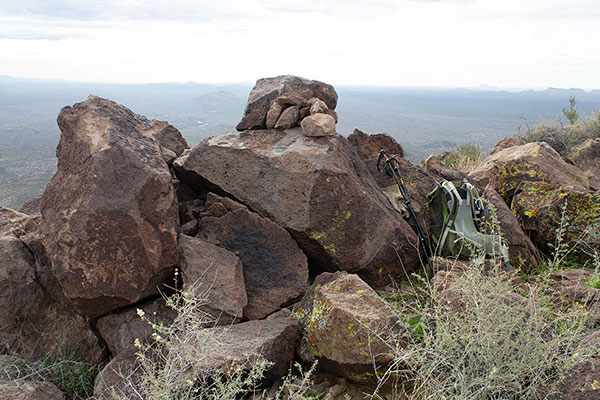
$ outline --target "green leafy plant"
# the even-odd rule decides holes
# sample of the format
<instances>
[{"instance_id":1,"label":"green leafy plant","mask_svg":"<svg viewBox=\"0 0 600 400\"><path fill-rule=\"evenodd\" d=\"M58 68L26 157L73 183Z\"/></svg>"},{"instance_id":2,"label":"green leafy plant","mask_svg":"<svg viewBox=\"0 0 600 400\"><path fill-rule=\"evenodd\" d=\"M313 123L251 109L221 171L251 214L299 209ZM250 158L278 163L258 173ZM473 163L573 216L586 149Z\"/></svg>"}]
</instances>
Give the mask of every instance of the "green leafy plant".
<instances>
[{"instance_id":1,"label":"green leafy plant","mask_svg":"<svg viewBox=\"0 0 600 400\"><path fill-rule=\"evenodd\" d=\"M579 114L576 105L575 97L570 95L569 100L569 108L563 108L562 112L571 124L575 124L578 120L579 118Z\"/></svg>"}]
</instances>

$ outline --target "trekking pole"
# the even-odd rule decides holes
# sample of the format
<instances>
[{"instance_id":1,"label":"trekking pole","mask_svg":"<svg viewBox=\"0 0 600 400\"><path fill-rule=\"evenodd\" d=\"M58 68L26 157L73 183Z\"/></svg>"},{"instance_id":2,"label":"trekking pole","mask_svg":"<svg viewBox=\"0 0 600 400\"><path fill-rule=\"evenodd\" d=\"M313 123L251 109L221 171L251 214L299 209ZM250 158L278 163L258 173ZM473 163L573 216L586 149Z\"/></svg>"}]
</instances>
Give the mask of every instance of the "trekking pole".
<instances>
[{"instance_id":1,"label":"trekking pole","mask_svg":"<svg viewBox=\"0 0 600 400\"><path fill-rule=\"evenodd\" d=\"M393 177L399 190L403 197L408 210L415 223L416 231L424 257L425 265L428 265L431 255L431 249L429 243L428 237L418 220L411 203L399 169L399 163L397 159L397 155L390 156L386 151L382 149L379 154L377 165L377 170ZM382 160L385 164L385 172L381 166Z\"/></svg>"}]
</instances>

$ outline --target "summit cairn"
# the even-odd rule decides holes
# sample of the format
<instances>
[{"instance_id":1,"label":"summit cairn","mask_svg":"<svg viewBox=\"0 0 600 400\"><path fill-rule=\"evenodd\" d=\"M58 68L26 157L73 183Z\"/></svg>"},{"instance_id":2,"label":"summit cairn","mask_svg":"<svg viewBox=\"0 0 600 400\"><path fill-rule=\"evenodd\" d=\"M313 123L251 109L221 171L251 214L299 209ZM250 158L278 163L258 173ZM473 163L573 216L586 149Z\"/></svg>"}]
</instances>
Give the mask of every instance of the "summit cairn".
<instances>
[{"instance_id":1,"label":"summit cairn","mask_svg":"<svg viewBox=\"0 0 600 400\"><path fill-rule=\"evenodd\" d=\"M334 110L337 104L338 96L333 86L321 82L289 75L272 78L259 79L251 92L242 119L236 128L238 131L268 129L290 129L297 126L301 126L304 135L315 137L334 135L338 116Z\"/></svg>"}]
</instances>

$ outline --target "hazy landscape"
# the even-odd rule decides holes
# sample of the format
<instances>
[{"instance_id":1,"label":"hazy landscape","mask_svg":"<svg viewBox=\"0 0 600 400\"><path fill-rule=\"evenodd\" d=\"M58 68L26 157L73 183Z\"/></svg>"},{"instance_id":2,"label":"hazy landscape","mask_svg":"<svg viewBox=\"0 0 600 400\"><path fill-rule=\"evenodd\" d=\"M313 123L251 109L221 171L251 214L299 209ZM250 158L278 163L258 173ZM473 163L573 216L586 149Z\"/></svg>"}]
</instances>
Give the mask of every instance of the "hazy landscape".
<instances>
[{"instance_id":1,"label":"hazy landscape","mask_svg":"<svg viewBox=\"0 0 600 400\"><path fill-rule=\"evenodd\" d=\"M0 204L17 209L27 200L42 192L56 169L55 151L60 132L56 124L56 117L61 107L84 100L91 93L112 99L149 118L168 121L178 128L192 146L209 136L232 130L241 117L252 83L238 84L167 83L149 84L101 84L0 77ZM396 87L336 86L339 97L337 111L339 115L338 132L346 136L356 128L369 133L388 132L403 145L410 160L416 162L428 156L465 143L475 144L484 149L491 148L500 138L515 134L542 121L556 122L571 96L575 96L578 108L584 115L600 108L600 90L586 92L578 89L561 89L506 91L483 86L475 89Z\"/></svg>"}]
</instances>

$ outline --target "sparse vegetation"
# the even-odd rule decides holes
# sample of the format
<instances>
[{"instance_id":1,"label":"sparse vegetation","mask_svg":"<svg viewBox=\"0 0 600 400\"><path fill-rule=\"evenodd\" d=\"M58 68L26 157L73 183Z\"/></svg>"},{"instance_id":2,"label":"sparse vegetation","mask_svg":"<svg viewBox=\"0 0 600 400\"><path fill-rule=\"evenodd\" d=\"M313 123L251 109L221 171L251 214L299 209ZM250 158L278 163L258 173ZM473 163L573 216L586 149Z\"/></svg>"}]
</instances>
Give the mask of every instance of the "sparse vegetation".
<instances>
[{"instance_id":1,"label":"sparse vegetation","mask_svg":"<svg viewBox=\"0 0 600 400\"><path fill-rule=\"evenodd\" d=\"M463 172L468 173L477 166L479 165L485 156L480 147L470 144L464 144L444 153L436 158L438 160L448 167L455 168Z\"/></svg>"},{"instance_id":2,"label":"sparse vegetation","mask_svg":"<svg viewBox=\"0 0 600 400\"><path fill-rule=\"evenodd\" d=\"M558 152L563 155L575 147L585 142L586 140L600 138L600 110L594 112L587 116L581 115L576 107L575 98L571 96L569 99L570 106L562 110L569 123L568 125L564 125L559 119L557 123L541 123L532 128L528 127L521 137L524 142L536 142L543 141L547 143Z\"/></svg>"},{"instance_id":3,"label":"sparse vegetation","mask_svg":"<svg viewBox=\"0 0 600 400\"><path fill-rule=\"evenodd\" d=\"M0 382L8 382L49 381L55 384L65 395L68 400L84 400L90 398L93 394L94 384L94 380L98 372L98 367L88 363L77 361L73 353L63 349L58 355L48 355L42 360L31 362L25 360L17 356L5 356L0 359Z\"/></svg>"},{"instance_id":4,"label":"sparse vegetation","mask_svg":"<svg viewBox=\"0 0 600 400\"><path fill-rule=\"evenodd\" d=\"M590 330L588 313L581 307L574 307L567 311L555 307L548 301L543 280L522 288L514 284L515 276L504 271L498 262L486 267L483 262L472 260L467 269L444 274L444 279L427 286L413 302L407 302L396 308L401 327L400 332L389 345L395 361L385 374L384 380L394 377L409 381L412 385L406 394L410 399L509 399L536 398L540 390L568 372L571 366L591 355L579 346L579 342Z\"/></svg>"}]
</instances>

